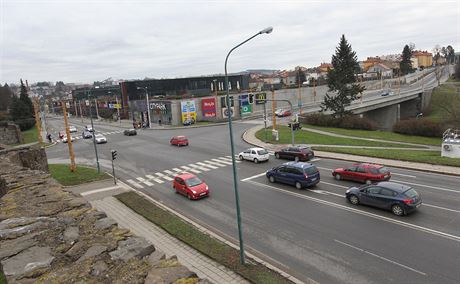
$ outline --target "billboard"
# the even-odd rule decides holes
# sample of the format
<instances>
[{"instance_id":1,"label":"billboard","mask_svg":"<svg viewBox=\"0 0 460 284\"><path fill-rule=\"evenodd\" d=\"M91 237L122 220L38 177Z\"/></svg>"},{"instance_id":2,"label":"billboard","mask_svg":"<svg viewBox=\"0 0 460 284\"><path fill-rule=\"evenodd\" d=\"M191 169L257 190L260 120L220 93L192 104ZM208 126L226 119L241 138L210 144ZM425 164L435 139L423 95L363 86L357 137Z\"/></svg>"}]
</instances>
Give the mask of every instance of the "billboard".
<instances>
[{"instance_id":1,"label":"billboard","mask_svg":"<svg viewBox=\"0 0 460 284\"><path fill-rule=\"evenodd\" d=\"M207 99L202 99L201 102L202 116L205 118L212 118L216 117L216 103L215 98L205 98Z\"/></svg>"},{"instance_id":2,"label":"billboard","mask_svg":"<svg viewBox=\"0 0 460 284\"><path fill-rule=\"evenodd\" d=\"M181 101L181 108L182 118L182 122L184 122L188 119L193 119L191 120L196 121L196 112L195 101L191 100L187 101Z\"/></svg>"},{"instance_id":3,"label":"billboard","mask_svg":"<svg viewBox=\"0 0 460 284\"><path fill-rule=\"evenodd\" d=\"M249 94L245 93L247 94L241 94L239 98L240 104L240 112L242 116L250 114L252 111L252 106L249 101Z\"/></svg>"}]
</instances>

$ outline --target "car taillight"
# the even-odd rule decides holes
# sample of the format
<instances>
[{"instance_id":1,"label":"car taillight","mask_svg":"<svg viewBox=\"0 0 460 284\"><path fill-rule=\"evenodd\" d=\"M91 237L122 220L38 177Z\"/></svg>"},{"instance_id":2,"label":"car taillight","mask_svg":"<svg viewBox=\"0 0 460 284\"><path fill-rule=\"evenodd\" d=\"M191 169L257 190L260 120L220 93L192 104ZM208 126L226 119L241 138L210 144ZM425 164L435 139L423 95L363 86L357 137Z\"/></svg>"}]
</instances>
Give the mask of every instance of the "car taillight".
<instances>
[{"instance_id":1,"label":"car taillight","mask_svg":"<svg viewBox=\"0 0 460 284\"><path fill-rule=\"evenodd\" d=\"M406 199L402 201L406 204L412 204L413 202L413 200L411 199Z\"/></svg>"}]
</instances>

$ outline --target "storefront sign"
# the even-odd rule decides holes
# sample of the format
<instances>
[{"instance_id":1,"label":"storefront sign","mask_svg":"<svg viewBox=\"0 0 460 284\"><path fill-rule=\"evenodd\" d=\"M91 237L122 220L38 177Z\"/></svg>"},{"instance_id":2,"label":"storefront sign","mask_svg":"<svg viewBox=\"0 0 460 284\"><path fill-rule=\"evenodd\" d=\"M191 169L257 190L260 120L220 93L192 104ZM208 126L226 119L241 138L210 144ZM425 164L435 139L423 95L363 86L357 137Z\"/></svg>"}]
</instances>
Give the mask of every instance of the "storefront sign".
<instances>
[{"instance_id":1,"label":"storefront sign","mask_svg":"<svg viewBox=\"0 0 460 284\"><path fill-rule=\"evenodd\" d=\"M255 95L255 99L256 97L255 103L258 104L262 104L266 103L266 93L258 93L256 94Z\"/></svg>"},{"instance_id":2,"label":"storefront sign","mask_svg":"<svg viewBox=\"0 0 460 284\"><path fill-rule=\"evenodd\" d=\"M228 118L229 116L229 111L231 115L231 117L234 117L234 107L229 108L231 109L223 108L222 109L222 117L224 118Z\"/></svg>"},{"instance_id":3,"label":"storefront sign","mask_svg":"<svg viewBox=\"0 0 460 284\"><path fill-rule=\"evenodd\" d=\"M166 111L166 104L162 102L150 102L149 105L151 110L155 110Z\"/></svg>"},{"instance_id":4,"label":"storefront sign","mask_svg":"<svg viewBox=\"0 0 460 284\"><path fill-rule=\"evenodd\" d=\"M244 105L240 107L241 115L247 115L251 113L252 111L252 105L248 104L249 105Z\"/></svg>"},{"instance_id":5,"label":"storefront sign","mask_svg":"<svg viewBox=\"0 0 460 284\"><path fill-rule=\"evenodd\" d=\"M189 101L181 101L182 123L189 119L196 121L196 112L195 101L191 100Z\"/></svg>"},{"instance_id":6,"label":"storefront sign","mask_svg":"<svg viewBox=\"0 0 460 284\"><path fill-rule=\"evenodd\" d=\"M201 105L202 113L203 117L206 118L212 118L216 117L216 103L215 98L206 98L201 100L202 107Z\"/></svg>"}]
</instances>

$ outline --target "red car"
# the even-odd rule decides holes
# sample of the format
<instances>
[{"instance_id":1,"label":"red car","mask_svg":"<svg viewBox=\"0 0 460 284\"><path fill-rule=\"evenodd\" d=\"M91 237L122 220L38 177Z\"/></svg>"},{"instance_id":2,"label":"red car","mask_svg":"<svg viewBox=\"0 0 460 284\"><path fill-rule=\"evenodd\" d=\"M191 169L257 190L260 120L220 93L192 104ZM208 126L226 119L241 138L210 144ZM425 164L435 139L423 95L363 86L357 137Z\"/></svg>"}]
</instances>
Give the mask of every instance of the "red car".
<instances>
[{"instance_id":1,"label":"red car","mask_svg":"<svg viewBox=\"0 0 460 284\"><path fill-rule=\"evenodd\" d=\"M176 176L173 182L173 187L176 193L181 194L188 197L188 199L194 200L209 196L209 189L206 183L193 174L188 173L184 173Z\"/></svg>"},{"instance_id":2,"label":"red car","mask_svg":"<svg viewBox=\"0 0 460 284\"><path fill-rule=\"evenodd\" d=\"M170 143L171 145L182 146L188 146L189 144L188 138L184 136L175 136L171 138Z\"/></svg>"},{"instance_id":3,"label":"red car","mask_svg":"<svg viewBox=\"0 0 460 284\"><path fill-rule=\"evenodd\" d=\"M381 165L373 164L362 163L358 163L346 168L341 168L335 169L332 173L336 180L348 180L362 182L368 184L379 181L387 181L391 179L391 174L389 170L385 167Z\"/></svg>"},{"instance_id":4,"label":"red car","mask_svg":"<svg viewBox=\"0 0 460 284\"><path fill-rule=\"evenodd\" d=\"M276 115L279 117L284 117L291 116L292 114L290 110L284 110L280 112Z\"/></svg>"}]
</instances>

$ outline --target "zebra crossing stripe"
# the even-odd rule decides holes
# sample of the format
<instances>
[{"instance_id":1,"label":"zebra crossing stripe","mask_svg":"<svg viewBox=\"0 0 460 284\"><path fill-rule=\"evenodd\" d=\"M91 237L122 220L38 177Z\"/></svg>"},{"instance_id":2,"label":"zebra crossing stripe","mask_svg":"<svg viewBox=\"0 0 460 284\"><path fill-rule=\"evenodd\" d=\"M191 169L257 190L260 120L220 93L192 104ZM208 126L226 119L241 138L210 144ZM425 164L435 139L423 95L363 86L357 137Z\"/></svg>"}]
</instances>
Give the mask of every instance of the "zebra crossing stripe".
<instances>
[{"instance_id":1,"label":"zebra crossing stripe","mask_svg":"<svg viewBox=\"0 0 460 284\"><path fill-rule=\"evenodd\" d=\"M208 164L203 163L201 162L197 162L196 164L206 167L213 169L217 169L218 167Z\"/></svg>"},{"instance_id":2,"label":"zebra crossing stripe","mask_svg":"<svg viewBox=\"0 0 460 284\"><path fill-rule=\"evenodd\" d=\"M145 179L141 177L137 177L136 179L141 182L147 185L148 186L153 186L153 184L147 180L145 180Z\"/></svg>"},{"instance_id":3,"label":"zebra crossing stripe","mask_svg":"<svg viewBox=\"0 0 460 284\"><path fill-rule=\"evenodd\" d=\"M138 188L144 188L143 186L134 181L130 179L128 179L127 182L128 182L134 186Z\"/></svg>"},{"instance_id":4,"label":"zebra crossing stripe","mask_svg":"<svg viewBox=\"0 0 460 284\"><path fill-rule=\"evenodd\" d=\"M190 164L188 165L199 170L206 171L210 171L210 169L197 165L193 164Z\"/></svg>"},{"instance_id":5,"label":"zebra crossing stripe","mask_svg":"<svg viewBox=\"0 0 460 284\"><path fill-rule=\"evenodd\" d=\"M171 169L177 172L177 173L182 172L183 172L183 170L176 168Z\"/></svg>"},{"instance_id":6,"label":"zebra crossing stripe","mask_svg":"<svg viewBox=\"0 0 460 284\"><path fill-rule=\"evenodd\" d=\"M174 179L170 177L163 174L164 173L158 172L156 173L155 174L162 178L166 180L171 181Z\"/></svg>"},{"instance_id":7,"label":"zebra crossing stripe","mask_svg":"<svg viewBox=\"0 0 460 284\"><path fill-rule=\"evenodd\" d=\"M216 165L220 167L224 167L227 165L219 162L221 161L218 162L207 160L203 162L205 162L211 164Z\"/></svg>"},{"instance_id":8,"label":"zebra crossing stripe","mask_svg":"<svg viewBox=\"0 0 460 284\"><path fill-rule=\"evenodd\" d=\"M175 175L175 173L169 170L165 170L164 172L170 175Z\"/></svg>"},{"instance_id":9,"label":"zebra crossing stripe","mask_svg":"<svg viewBox=\"0 0 460 284\"><path fill-rule=\"evenodd\" d=\"M194 172L195 173L201 173L201 171L194 169L191 168L186 166L181 166L181 168L185 169L185 170Z\"/></svg>"},{"instance_id":10,"label":"zebra crossing stripe","mask_svg":"<svg viewBox=\"0 0 460 284\"><path fill-rule=\"evenodd\" d=\"M232 162L231 156L230 158L222 157L221 157L219 158L218 159L229 162ZM236 163L240 163L240 161L236 159L235 160Z\"/></svg>"},{"instance_id":11,"label":"zebra crossing stripe","mask_svg":"<svg viewBox=\"0 0 460 284\"><path fill-rule=\"evenodd\" d=\"M163 183L165 182L151 175L146 175L147 178L161 184L162 183Z\"/></svg>"},{"instance_id":12,"label":"zebra crossing stripe","mask_svg":"<svg viewBox=\"0 0 460 284\"><path fill-rule=\"evenodd\" d=\"M214 159L210 159L217 162L222 163L229 165L230 165L233 163L225 160Z\"/></svg>"}]
</instances>

